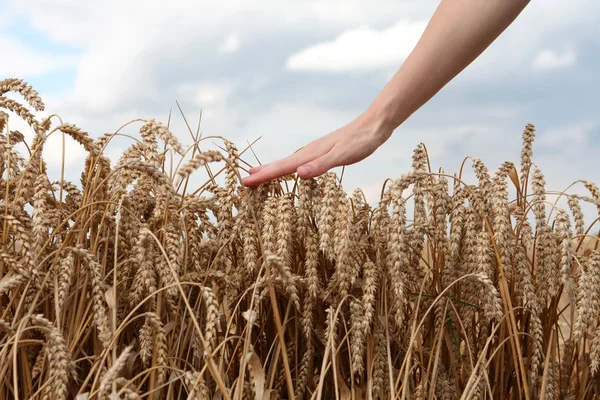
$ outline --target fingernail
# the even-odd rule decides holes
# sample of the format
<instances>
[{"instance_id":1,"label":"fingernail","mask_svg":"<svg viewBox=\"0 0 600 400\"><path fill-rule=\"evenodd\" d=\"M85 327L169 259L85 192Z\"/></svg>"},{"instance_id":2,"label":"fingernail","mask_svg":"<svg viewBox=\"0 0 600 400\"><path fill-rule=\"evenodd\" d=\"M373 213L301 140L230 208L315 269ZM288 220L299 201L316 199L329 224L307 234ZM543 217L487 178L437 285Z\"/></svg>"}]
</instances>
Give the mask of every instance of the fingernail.
<instances>
[{"instance_id":1,"label":"fingernail","mask_svg":"<svg viewBox=\"0 0 600 400\"><path fill-rule=\"evenodd\" d=\"M297 171L298 174L304 176L310 175L312 171L312 169L311 167L307 165L302 165L304 166L300 166Z\"/></svg>"}]
</instances>

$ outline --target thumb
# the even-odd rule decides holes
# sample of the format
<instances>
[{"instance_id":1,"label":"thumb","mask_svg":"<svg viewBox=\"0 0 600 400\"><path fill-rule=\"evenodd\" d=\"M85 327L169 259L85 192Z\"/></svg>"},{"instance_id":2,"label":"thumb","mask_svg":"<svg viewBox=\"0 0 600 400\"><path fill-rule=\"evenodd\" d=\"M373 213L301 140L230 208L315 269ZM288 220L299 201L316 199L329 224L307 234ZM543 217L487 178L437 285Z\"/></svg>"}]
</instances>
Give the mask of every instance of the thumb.
<instances>
[{"instance_id":1,"label":"thumb","mask_svg":"<svg viewBox=\"0 0 600 400\"><path fill-rule=\"evenodd\" d=\"M317 177L325 173L330 169L334 167L333 163L332 158L329 153L328 153L306 164L304 164L297 168L297 172L299 177L305 179Z\"/></svg>"}]
</instances>

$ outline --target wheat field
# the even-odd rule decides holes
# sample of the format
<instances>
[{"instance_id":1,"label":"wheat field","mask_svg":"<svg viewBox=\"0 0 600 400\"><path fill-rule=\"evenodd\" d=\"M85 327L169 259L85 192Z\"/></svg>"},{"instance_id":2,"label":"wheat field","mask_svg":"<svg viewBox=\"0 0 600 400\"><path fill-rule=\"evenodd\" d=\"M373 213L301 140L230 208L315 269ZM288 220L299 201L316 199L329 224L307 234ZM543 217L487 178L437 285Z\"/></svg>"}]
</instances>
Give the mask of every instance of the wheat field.
<instances>
[{"instance_id":1,"label":"wheat field","mask_svg":"<svg viewBox=\"0 0 600 400\"><path fill-rule=\"evenodd\" d=\"M519 164L506 162L493 172L478 158L468 157L453 175L431 165L424 144L414 149L412 169L383 183L379 201L372 206L360 190L345 193L342 177L330 172L316 179L300 180L293 174L249 190L238 182L252 162L250 145L241 150L226 138L212 137L213 146L196 132L193 142L184 146L166 125L152 119L131 121L139 132L116 161L105 155L115 137L125 136L118 130L95 138L57 116L35 117L45 106L38 93L26 82L13 78L0 81L0 212L2 227L0 247L0 399L473 399L596 399L600 393L600 255L596 215L584 217L582 204L600 212L600 190L593 182L577 181L564 192L546 189L544 175L532 160L535 126L526 124ZM80 144L87 157L78 183L50 176L42 151L49 135L65 135ZM28 144L21 132L10 129L12 119L22 118L35 133ZM474 183L464 179L466 169L474 171ZM192 177L201 175L207 179L198 185Z\"/></svg>"}]
</instances>

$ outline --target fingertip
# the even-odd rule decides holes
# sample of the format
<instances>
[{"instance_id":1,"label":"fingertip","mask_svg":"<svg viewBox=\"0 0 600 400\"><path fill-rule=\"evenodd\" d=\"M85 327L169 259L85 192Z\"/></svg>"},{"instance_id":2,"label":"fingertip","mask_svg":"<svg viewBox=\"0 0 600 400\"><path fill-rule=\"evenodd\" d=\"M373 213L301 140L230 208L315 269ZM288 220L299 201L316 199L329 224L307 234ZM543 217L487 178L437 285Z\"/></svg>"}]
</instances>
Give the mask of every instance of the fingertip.
<instances>
[{"instance_id":1,"label":"fingertip","mask_svg":"<svg viewBox=\"0 0 600 400\"><path fill-rule=\"evenodd\" d=\"M303 179L315 178L324 174L331 168L336 167L329 155L325 155L306 164L299 166L296 170L299 177Z\"/></svg>"},{"instance_id":2,"label":"fingertip","mask_svg":"<svg viewBox=\"0 0 600 400\"><path fill-rule=\"evenodd\" d=\"M304 179L312 177L312 167L309 165L303 165L299 167L298 167L296 172L300 178Z\"/></svg>"},{"instance_id":3,"label":"fingertip","mask_svg":"<svg viewBox=\"0 0 600 400\"><path fill-rule=\"evenodd\" d=\"M254 183L255 179L251 176L250 176L243 178L241 181L242 185L247 186L245 187L250 187L254 186Z\"/></svg>"},{"instance_id":4,"label":"fingertip","mask_svg":"<svg viewBox=\"0 0 600 400\"><path fill-rule=\"evenodd\" d=\"M245 186L248 187L254 187L266 182L271 179L269 175L268 170L261 170L260 173L255 173L248 176L242 179L241 183Z\"/></svg>"},{"instance_id":5,"label":"fingertip","mask_svg":"<svg viewBox=\"0 0 600 400\"><path fill-rule=\"evenodd\" d=\"M251 175L256 173L260 171L266 167L266 165L261 165L259 166L258 166L250 168L249 172Z\"/></svg>"}]
</instances>

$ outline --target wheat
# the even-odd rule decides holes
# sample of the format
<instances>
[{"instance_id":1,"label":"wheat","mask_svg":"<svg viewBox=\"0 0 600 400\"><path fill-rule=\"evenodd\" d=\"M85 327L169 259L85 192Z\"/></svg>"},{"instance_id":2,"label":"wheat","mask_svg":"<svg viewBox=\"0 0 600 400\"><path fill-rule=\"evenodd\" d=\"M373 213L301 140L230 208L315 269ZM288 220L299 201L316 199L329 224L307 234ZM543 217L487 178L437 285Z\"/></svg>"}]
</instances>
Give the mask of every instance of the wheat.
<instances>
[{"instance_id":1,"label":"wheat","mask_svg":"<svg viewBox=\"0 0 600 400\"><path fill-rule=\"evenodd\" d=\"M240 171L250 163L232 141L220 138L225 145L214 150L191 143L189 157L178 136L156 120L144 119L137 138L112 165L105 154L117 132L96 137L53 115L38 121L34 111L44 105L36 91L18 78L0 82L0 314L0 398L70 398L71 392L90 397L227 399L236 398L389 398L575 398L585 400L598 397L600 358L600 256L595 215L582 215L587 204L600 207L600 190L591 181L579 181L590 195L575 194L575 185L559 196L569 205L569 214L547 199L546 178L533 160L534 126L525 126L519 171L508 161L493 173L479 158L473 158L474 182L457 172L449 190L449 174L432 166L423 143L416 147L410 172L386 180L374 202L360 188L347 195L342 185L342 177L330 172L314 180L288 175L251 189L239 187ZM55 177L55 169L44 161L46 139L52 133L65 134L80 144L86 155L78 183ZM14 118L21 118L35 130L32 138L10 130ZM11 90L24 96L23 104L4 95ZM209 162L225 162L222 170L210 170ZM195 188L190 174L205 182Z\"/></svg>"},{"instance_id":2,"label":"wheat","mask_svg":"<svg viewBox=\"0 0 600 400\"><path fill-rule=\"evenodd\" d=\"M298 203L298 230L299 238L303 240L307 234L307 230L311 228L311 217L314 218L315 212L315 201L318 194L316 191L317 187L317 183L315 179L303 179L299 180L298 193L299 200Z\"/></svg>"},{"instance_id":3,"label":"wheat","mask_svg":"<svg viewBox=\"0 0 600 400\"><path fill-rule=\"evenodd\" d=\"M404 321L405 283L404 283L406 271L409 265L408 250L406 246L406 228L405 201L402 197L402 185L398 182L394 182L392 193L394 198L393 205L393 212L391 220L390 248L389 257L389 268L390 282L393 296L394 308L396 319L396 324L401 327Z\"/></svg>"},{"instance_id":4,"label":"wheat","mask_svg":"<svg viewBox=\"0 0 600 400\"><path fill-rule=\"evenodd\" d=\"M488 320L497 320L501 318L503 309L498 291L495 287L492 282L487 275L479 273L473 276L483 285L484 289L485 296L483 300L483 307L485 315Z\"/></svg>"},{"instance_id":5,"label":"wheat","mask_svg":"<svg viewBox=\"0 0 600 400\"><path fill-rule=\"evenodd\" d=\"M150 232L147 228L141 227L135 249L135 260L138 266L137 272L134 276L133 286L133 290L130 294L131 305L135 306L146 296L154 293L157 289L157 282L154 264L155 259L154 252L154 244L150 235Z\"/></svg>"},{"instance_id":6,"label":"wheat","mask_svg":"<svg viewBox=\"0 0 600 400\"><path fill-rule=\"evenodd\" d=\"M353 245L352 241L351 222L352 216L349 201L345 196L339 196L337 211L335 219L334 240L334 248L336 264L336 271L330 282L328 290L333 290L338 292L340 297L346 296L348 291L355 281L358 265L352 257L352 249Z\"/></svg>"},{"instance_id":7,"label":"wheat","mask_svg":"<svg viewBox=\"0 0 600 400\"><path fill-rule=\"evenodd\" d=\"M153 340L152 328L150 324L149 318L147 313L144 323L140 329L138 333L139 343L139 355L144 365L148 365L152 355L153 349Z\"/></svg>"},{"instance_id":8,"label":"wheat","mask_svg":"<svg viewBox=\"0 0 600 400\"><path fill-rule=\"evenodd\" d=\"M258 237L252 217L252 202L248 200L243 210L242 220L243 226L243 248L244 266L250 274L254 274L257 270L259 261L258 241Z\"/></svg>"},{"instance_id":9,"label":"wheat","mask_svg":"<svg viewBox=\"0 0 600 400\"><path fill-rule=\"evenodd\" d=\"M357 299L352 299L350 306L351 337L352 370L354 374L358 376L362 375L364 367L363 362L363 355L366 330L364 328L364 310L361 302Z\"/></svg>"},{"instance_id":10,"label":"wheat","mask_svg":"<svg viewBox=\"0 0 600 400\"><path fill-rule=\"evenodd\" d=\"M592 374L597 374L600 368L600 327L597 327L592 340L590 347L590 354L591 362L590 367Z\"/></svg>"},{"instance_id":11,"label":"wheat","mask_svg":"<svg viewBox=\"0 0 600 400\"><path fill-rule=\"evenodd\" d=\"M307 289L304 296L302 323L302 329L308 341L311 339L314 322L314 306L316 305L317 299L321 290L321 284L319 278L319 245L316 232L310 226L305 237L305 250L304 273L306 281Z\"/></svg>"},{"instance_id":12,"label":"wheat","mask_svg":"<svg viewBox=\"0 0 600 400\"><path fill-rule=\"evenodd\" d=\"M34 250L36 254L41 250L48 236L51 222L49 215L50 206L47 198L49 189L49 184L46 177L42 174L35 179L35 188L33 198L33 209L32 214L33 230Z\"/></svg>"},{"instance_id":13,"label":"wheat","mask_svg":"<svg viewBox=\"0 0 600 400\"><path fill-rule=\"evenodd\" d=\"M460 251L464 228L465 214L466 209L464 205L465 199L466 197L465 190L459 187L456 181L450 207L450 226L449 245L447 257L447 272L445 269L444 284L446 285L453 281L464 272L460 263Z\"/></svg>"},{"instance_id":14,"label":"wheat","mask_svg":"<svg viewBox=\"0 0 600 400\"><path fill-rule=\"evenodd\" d=\"M276 211L277 219L276 234L277 240L275 245L277 250L277 255L281 258L284 268L291 269L293 258L294 236L295 236L294 223L295 218L293 205L291 197L283 196L279 198Z\"/></svg>"},{"instance_id":15,"label":"wheat","mask_svg":"<svg viewBox=\"0 0 600 400\"><path fill-rule=\"evenodd\" d=\"M523 133L523 145L521 155L521 181L522 189L524 189L525 183L529 175L530 170L532 163L531 159L532 155L532 145L534 141L535 137L535 128L531 123L527 124Z\"/></svg>"},{"instance_id":16,"label":"wheat","mask_svg":"<svg viewBox=\"0 0 600 400\"><path fill-rule=\"evenodd\" d=\"M211 353L215 345L216 339L216 325L219 318L219 304L213 292L208 288L202 288L202 296L206 309L206 313L205 330L204 335L207 345L208 346L204 349L205 353Z\"/></svg>"},{"instance_id":17,"label":"wheat","mask_svg":"<svg viewBox=\"0 0 600 400\"><path fill-rule=\"evenodd\" d=\"M373 337L374 347L375 345L374 353L372 379L372 394L375 399L382 399L385 397L387 384L387 355L385 334L381 325L381 323L376 323Z\"/></svg>"},{"instance_id":18,"label":"wheat","mask_svg":"<svg viewBox=\"0 0 600 400\"><path fill-rule=\"evenodd\" d=\"M589 191L592 195L593 199L597 202L596 203L598 209L598 213L600 214L600 190L594 182L584 181L582 181L584 185Z\"/></svg>"},{"instance_id":19,"label":"wheat","mask_svg":"<svg viewBox=\"0 0 600 400\"><path fill-rule=\"evenodd\" d=\"M262 241L263 251L267 256L276 254L276 245L277 241L276 237L277 215L277 198L269 198L265 203L263 211Z\"/></svg>"},{"instance_id":20,"label":"wheat","mask_svg":"<svg viewBox=\"0 0 600 400\"><path fill-rule=\"evenodd\" d=\"M127 346L122 352L111 367L107 371L103 376L100 382L99 390L99 397L102 398L106 392L116 379L121 371L125 365L128 358L130 354L133 349L133 346Z\"/></svg>"},{"instance_id":21,"label":"wheat","mask_svg":"<svg viewBox=\"0 0 600 400\"><path fill-rule=\"evenodd\" d=\"M191 175L194 171L210 162L216 162L221 161L224 159L222 154L217 151L207 151L205 152L201 152L197 154L185 164L177 171L178 179L175 183L176 185L181 181Z\"/></svg>"},{"instance_id":22,"label":"wheat","mask_svg":"<svg viewBox=\"0 0 600 400\"><path fill-rule=\"evenodd\" d=\"M74 271L74 260L72 255L63 258L60 263L57 271L58 289L57 307L60 311L63 309L72 283L72 279Z\"/></svg>"},{"instance_id":23,"label":"wheat","mask_svg":"<svg viewBox=\"0 0 600 400\"><path fill-rule=\"evenodd\" d=\"M94 156L99 156L100 152L93 139L89 137L88 133L83 131L79 128L72 124L63 124L55 128L66 134L82 145L87 152Z\"/></svg>"},{"instance_id":24,"label":"wheat","mask_svg":"<svg viewBox=\"0 0 600 400\"><path fill-rule=\"evenodd\" d=\"M38 111L43 111L45 107L44 103L36 90L33 89L31 85L20 79L13 78L10 78L0 81L0 95L4 95L6 93L11 91L16 92L22 95L31 107Z\"/></svg>"},{"instance_id":25,"label":"wheat","mask_svg":"<svg viewBox=\"0 0 600 400\"><path fill-rule=\"evenodd\" d=\"M145 121L145 125L141 128L140 133L142 137L157 136L166 144L171 146L175 151L181 155L183 155L185 152L182 146L176 136L171 133L162 123L153 119L149 119Z\"/></svg>"},{"instance_id":26,"label":"wheat","mask_svg":"<svg viewBox=\"0 0 600 400\"><path fill-rule=\"evenodd\" d=\"M583 235L585 232L585 222L583 212L580 203L579 199L573 196L568 196L568 204L572 212L575 223L575 231L576 235Z\"/></svg>"},{"instance_id":27,"label":"wheat","mask_svg":"<svg viewBox=\"0 0 600 400\"><path fill-rule=\"evenodd\" d=\"M47 341L45 353L49 362L49 384L44 393L44 398L48 398L67 399L67 393L69 376L73 367L69 351L63 336L53 324L41 315L31 315L31 322L32 324L42 329Z\"/></svg>"},{"instance_id":28,"label":"wheat","mask_svg":"<svg viewBox=\"0 0 600 400\"><path fill-rule=\"evenodd\" d=\"M294 277L289 266L284 261L280 256L271 255L267 257L266 261L271 272L274 276L273 278L281 280L282 284L285 289L285 291L289 296L291 302L295 305L297 310L300 310L298 291L297 284L298 279Z\"/></svg>"},{"instance_id":29,"label":"wheat","mask_svg":"<svg viewBox=\"0 0 600 400\"><path fill-rule=\"evenodd\" d=\"M425 228L427 217L424 195L425 190L428 192L432 190L426 186L424 181L420 179L415 182L413 190L413 199L414 209L413 228L410 234L409 244L408 245L411 251L410 270L417 279L421 280L420 269L420 260L423 252ZM426 173L427 155L424 145L421 142L415 150L413 156L413 163L412 167L414 171ZM432 183L428 178L425 182Z\"/></svg>"},{"instance_id":30,"label":"wheat","mask_svg":"<svg viewBox=\"0 0 600 400\"><path fill-rule=\"evenodd\" d=\"M295 395L296 400L303 399L306 392L310 371L311 365L314 361L314 348L312 342L309 337L307 341L307 348L304 354L300 363L300 368L298 374L298 378Z\"/></svg>"},{"instance_id":31,"label":"wheat","mask_svg":"<svg viewBox=\"0 0 600 400\"><path fill-rule=\"evenodd\" d=\"M103 279L101 269L101 265L95 260L93 255L87 250L80 246L67 249L77 256L83 261L87 268L90 278L90 284L92 289L94 318L97 327L99 332L99 338L104 345L107 346L111 335L108 323L107 313L104 301Z\"/></svg>"},{"instance_id":32,"label":"wheat","mask_svg":"<svg viewBox=\"0 0 600 400\"><path fill-rule=\"evenodd\" d=\"M377 285L378 279L378 272L375 264L371 260L367 260L363 266L363 274L364 284L362 300L362 307L364 311L363 328L365 331L369 331L372 323L374 319L376 295L378 287Z\"/></svg>"},{"instance_id":33,"label":"wheat","mask_svg":"<svg viewBox=\"0 0 600 400\"><path fill-rule=\"evenodd\" d=\"M36 379L40 374L44 366L44 364L46 357L46 352L45 347L42 347L42 348L38 354L35 361L31 371L32 379Z\"/></svg>"},{"instance_id":34,"label":"wheat","mask_svg":"<svg viewBox=\"0 0 600 400\"><path fill-rule=\"evenodd\" d=\"M160 366L158 373L157 387L161 385L165 382L167 372L165 368L167 363L168 351L167 335L163 324L158 316L154 313L146 313L146 323L154 329L154 342L156 350L155 355L156 364Z\"/></svg>"},{"instance_id":35,"label":"wheat","mask_svg":"<svg viewBox=\"0 0 600 400\"><path fill-rule=\"evenodd\" d=\"M556 225L557 223L557 233L561 243L560 269L562 276L562 283L570 295L570 299L574 299L573 290L570 274L572 255L572 246L571 242L572 236L569 218L566 212L562 210L557 210Z\"/></svg>"},{"instance_id":36,"label":"wheat","mask_svg":"<svg viewBox=\"0 0 600 400\"><path fill-rule=\"evenodd\" d=\"M319 249L325 253L330 259L333 259L335 253L334 248L334 230L336 210L336 200L338 195L335 175L331 173L326 173L321 180L323 196L319 205L318 222L320 236Z\"/></svg>"},{"instance_id":37,"label":"wheat","mask_svg":"<svg viewBox=\"0 0 600 400\"><path fill-rule=\"evenodd\" d=\"M584 336L587 331L589 326L592 321L598 314L600 310L600 250L594 250L591 256L585 258L581 264L577 285L578 294L577 295L577 306L578 314L574 330L574 334L576 338L580 338Z\"/></svg>"}]
</instances>

